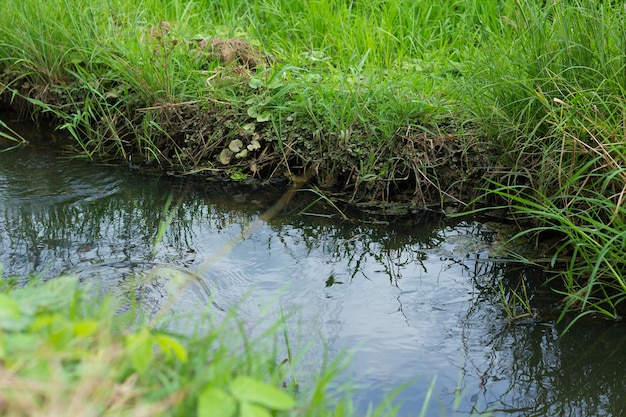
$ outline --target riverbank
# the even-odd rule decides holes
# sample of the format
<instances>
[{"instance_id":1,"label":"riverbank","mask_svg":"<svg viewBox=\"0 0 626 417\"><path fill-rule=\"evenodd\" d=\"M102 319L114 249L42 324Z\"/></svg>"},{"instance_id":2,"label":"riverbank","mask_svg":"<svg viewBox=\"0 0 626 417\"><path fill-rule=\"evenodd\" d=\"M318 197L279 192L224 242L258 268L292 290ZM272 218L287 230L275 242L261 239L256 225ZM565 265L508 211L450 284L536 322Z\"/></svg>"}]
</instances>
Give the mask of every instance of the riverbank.
<instances>
[{"instance_id":1,"label":"riverbank","mask_svg":"<svg viewBox=\"0 0 626 417\"><path fill-rule=\"evenodd\" d=\"M150 1L140 5L114 2L98 5L83 1L69 1L59 11L51 11L45 2L31 1L24 5L8 4L5 20L20 24L2 34L2 83L5 103L31 117L50 117L76 140L76 152L90 158L109 158L148 169L159 169L178 174L204 174L256 179L300 175L310 169L320 187L347 189L355 199L388 201L399 196L420 206L462 204L472 199L491 165L475 127L466 122L470 113L460 100L464 88L459 84L471 71L455 50L476 48L460 42L472 30L472 16L456 10L454 2L437 9L395 2L370 5L339 2L259 2L246 6L219 2L207 8L196 3ZM451 16L453 21L433 32L433 25ZM471 12L487 15L488 10Z\"/></svg>"},{"instance_id":2,"label":"riverbank","mask_svg":"<svg viewBox=\"0 0 626 417\"><path fill-rule=\"evenodd\" d=\"M413 1L349 2L332 0L238 3L220 1L206 5L194 2L149 0L141 2L66 0L54 10L43 0L7 1L0 31L0 84L4 105L37 120L47 118L74 139L73 153L90 159L109 160L177 175L211 175L238 179L309 178L323 190L343 190L351 201L405 201L418 208L428 207L437 211L469 210L477 200L482 207L503 207L539 241L547 235L559 238L542 266L558 270L567 294L564 311L598 312L618 319L626 283L622 272L625 261L622 248L626 233L623 199L626 188L624 153L626 58L622 31L626 18L623 7L586 0L525 3L514 1L487 2L447 0L435 6Z\"/></svg>"}]
</instances>

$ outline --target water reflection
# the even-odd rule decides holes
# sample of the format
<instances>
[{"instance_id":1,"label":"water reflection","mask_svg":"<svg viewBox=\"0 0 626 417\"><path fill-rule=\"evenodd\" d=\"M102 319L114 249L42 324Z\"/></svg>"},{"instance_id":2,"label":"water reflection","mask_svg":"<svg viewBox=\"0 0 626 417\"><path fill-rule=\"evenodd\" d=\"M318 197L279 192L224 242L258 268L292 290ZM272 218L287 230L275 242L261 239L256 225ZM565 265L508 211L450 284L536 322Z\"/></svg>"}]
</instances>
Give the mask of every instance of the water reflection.
<instances>
[{"instance_id":1,"label":"water reflection","mask_svg":"<svg viewBox=\"0 0 626 417\"><path fill-rule=\"evenodd\" d=\"M50 277L70 270L78 264L152 259L156 257L161 261L178 261L187 257L186 250L192 243L194 226L206 224L216 231L250 221L257 213L248 206L232 204L226 209L222 208L231 192L227 186L210 190L217 194L210 205L206 203L207 196L198 199L190 195L185 201L186 189L184 184L155 176L134 175L118 168L106 168L81 161L73 161L31 148L0 155L0 257L7 273L18 275L35 273ZM152 243L164 214L163 209L170 194L182 201L175 220L168 230L168 249L152 255Z\"/></svg>"},{"instance_id":2,"label":"water reflection","mask_svg":"<svg viewBox=\"0 0 626 417\"><path fill-rule=\"evenodd\" d=\"M624 383L621 372L626 353L623 326L601 322L576 327L563 337L552 323L532 322L511 326L491 290L502 280L513 287L516 280L524 279L534 290L542 278L505 263L488 262L492 232L480 223L446 224L435 218L388 219L387 225L364 221L346 222L319 216L297 215L309 205L304 192L283 214L245 236L246 227L280 196L280 187L235 187L138 174L130 171L64 159L41 149L27 148L0 156L0 259L6 275L42 274L49 278L65 272L79 272L84 280L101 280L122 294L132 278L166 264L192 271L210 262L197 285L190 287L185 313L205 306L211 294L222 307L238 306L242 317L253 322L265 310L278 315L277 305L297 312L291 327L295 346L308 348L306 361L313 370L323 354L322 345L316 346L313 335L323 335L331 356L344 349L352 350L353 366L350 373L359 387L355 398L361 407L406 382L408 387L399 395L404 415L417 415L432 379L436 376L435 400L426 415L462 415L492 411L496 415L535 416L619 415L624 407ZM178 204L173 219L156 251L153 247L169 196ZM142 290L154 300L166 297L162 268L160 278ZM316 206L306 211L332 215L332 209ZM216 257L232 240L240 243L222 256Z\"/></svg>"},{"instance_id":3,"label":"water reflection","mask_svg":"<svg viewBox=\"0 0 626 417\"><path fill-rule=\"evenodd\" d=\"M581 325L559 339L558 329L551 325L507 326L497 323L486 329L478 329L468 326L466 334L466 360L462 369L464 387L475 387L466 391L465 411L493 410L499 415L540 416L562 416L621 415L625 400L622 393L626 387L621 372L625 351L623 326L605 324ZM483 313L476 309L468 315L468 320L486 320Z\"/></svg>"}]
</instances>

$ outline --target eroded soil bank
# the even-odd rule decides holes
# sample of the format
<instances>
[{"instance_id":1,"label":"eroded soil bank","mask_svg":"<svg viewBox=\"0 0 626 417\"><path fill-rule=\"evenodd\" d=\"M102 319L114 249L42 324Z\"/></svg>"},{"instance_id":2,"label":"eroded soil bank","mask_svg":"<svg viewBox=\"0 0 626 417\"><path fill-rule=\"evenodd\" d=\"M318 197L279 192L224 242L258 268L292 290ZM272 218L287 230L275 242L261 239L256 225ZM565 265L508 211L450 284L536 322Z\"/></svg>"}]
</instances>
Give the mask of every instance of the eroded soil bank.
<instances>
[{"instance_id":1,"label":"eroded soil bank","mask_svg":"<svg viewBox=\"0 0 626 417\"><path fill-rule=\"evenodd\" d=\"M311 183L329 196L358 206L385 212L403 214L410 210L457 211L476 198L487 177L494 172L489 148L468 128L447 119L439 123L424 124L423 102L414 102L399 90L395 92L409 109L403 121L387 132L359 118L359 111L371 112L366 103L355 103L354 120L342 129L316 120L316 105L322 112L325 104L310 102L306 111L293 104L299 86L288 74L293 68L286 68L272 55L241 39L227 38L180 39L175 37L172 23L162 21L142 32L140 44L152 49L153 59L167 61L176 53L192 54L199 68L213 67L202 72L207 85L220 93L176 98L170 95L145 98L124 80L106 79L96 73L76 76L86 63L81 60L69 64L61 78L43 79L7 67L0 78L3 110L12 110L19 119L45 123L74 140L65 146L67 152L97 160L130 165L135 168L172 174L245 181L281 180ZM155 69L164 77L168 77L167 68ZM228 99L223 98L226 91L233 95Z\"/></svg>"},{"instance_id":2,"label":"eroded soil bank","mask_svg":"<svg viewBox=\"0 0 626 417\"><path fill-rule=\"evenodd\" d=\"M89 149L90 138L81 136L82 142L73 141L65 130L64 121L34 105L32 101L43 103L43 109L68 107L76 98L67 95L67 91L49 92L50 86L24 83L18 91L24 98L18 98L11 92L4 92L3 108L7 122L30 120L58 130L53 137L68 137L62 143L68 154L124 165L146 171L200 178L243 181L283 180L289 182L305 181L317 187L330 197L362 207L404 212L409 209L430 210L437 212L459 210L478 197L487 177L492 176L496 170L487 146L470 133L455 133L452 127L448 132L437 126L425 128L409 122L384 141L383 145L366 131L358 127L340 133L317 127L303 117L284 118L279 127L270 120L260 122L233 104L200 100L196 102L163 104L149 108L131 109L117 125L102 127L110 136L97 150ZM136 136L145 126L146 113L149 113L154 132L149 153L141 144L141 137ZM319 138L344 135L333 152L321 145ZM363 157L369 158L371 175L363 172ZM360 137L352 147L351 136Z\"/></svg>"}]
</instances>

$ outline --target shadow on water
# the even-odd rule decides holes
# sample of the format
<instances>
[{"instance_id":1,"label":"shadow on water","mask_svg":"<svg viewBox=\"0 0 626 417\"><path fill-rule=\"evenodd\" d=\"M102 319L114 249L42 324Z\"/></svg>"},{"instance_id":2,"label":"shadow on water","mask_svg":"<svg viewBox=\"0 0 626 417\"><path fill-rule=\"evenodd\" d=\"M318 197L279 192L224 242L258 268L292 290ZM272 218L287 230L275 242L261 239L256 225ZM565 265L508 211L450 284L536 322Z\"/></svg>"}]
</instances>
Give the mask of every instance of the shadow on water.
<instances>
[{"instance_id":1,"label":"shadow on water","mask_svg":"<svg viewBox=\"0 0 626 417\"><path fill-rule=\"evenodd\" d=\"M66 273L78 274L83 280L125 298L134 287L147 308L156 311L168 296L167 283L176 271L193 271L234 240L245 238L228 252L214 260L196 283L188 287L174 311L193 314L213 301L221 311L236 306L241 317L251 323L263 316L278 316L280 307L295 313L289 325L294 348L305 353L303 375L318 367L326 349L332 357L347 349L353 356L349 376L355 384L355 400L364 409L369 401L378 402L396 387L407 384L397 399L403 403L401 415L418 415L426 392L435 377L435 398L426 415L468 415L491 411L493 415L530 416L620 415L625 406L625 383L621 373L626 354L624 326L600 321L580 324L562 337L552 322L528 321L510 324L493 290L501 280L512 286L520 279L530 284L535 303L550 305L555 299L542 296L542 273L490 260L491 229L478 222L448 224L433 217L388 218L386 223L363 220L348 222L328 217L334 210L319 204L307 209L312 193L303 192L279 215L245 237L246 227L278 199L283 191L279 186L248 186L145 175L121 167L107 167L65 158L41 145L0 154L0 258L5 276L41 274L48 279ZM161 242L153 249L169 196L179 203Z\"/></svg>"}]
</instances>

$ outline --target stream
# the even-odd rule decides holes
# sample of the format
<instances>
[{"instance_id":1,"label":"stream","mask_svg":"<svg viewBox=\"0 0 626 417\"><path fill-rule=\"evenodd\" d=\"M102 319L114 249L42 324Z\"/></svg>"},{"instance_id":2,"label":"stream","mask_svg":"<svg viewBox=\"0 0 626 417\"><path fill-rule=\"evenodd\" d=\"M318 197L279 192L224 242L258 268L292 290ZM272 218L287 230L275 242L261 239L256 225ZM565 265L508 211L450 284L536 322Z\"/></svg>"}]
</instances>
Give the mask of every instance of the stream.
<instances>
[{"instance_id":1,"label":"stream","mask_svg":"<svg viewBox=\"0 0 626 417\"><path fill-rule=\"evenodd\" d=\"M0 153L0 260L6 276L53 278L70 273L120 297L128 297L129 286L139 277L161 270L159 278L145 283L142 288L145 304L156 312L166 295L167 270L192 271L200 278L183 293L174 310L192 317L213 303L217 312L235 308L239 318L246 322L277 316L281 310L293 313L288 323L294 349L306 351L303 367L316 370L326 351L332 360L347 351L352 358L344 379L355 387L355 403L361 411L378 404L397 387L404 386L395 399L402 404L399 416L419 416L428 388L434 387L426 416L478 415L489 410L495 416L619 416L626 407L626 379L622 374L626 360L626 335L623 324L598 320L581 323L560 337L561 327L549 321L529 320L511 324L494 290L500 283L539 282L542 273L493 259L494 227L478 221L449 221L419 212L404 217L383 217L345 211L350 220L343 220L336 209L322 201L310 189L302 189L276 217L248 229L285 191L280 184L249 185L142 173L127 167L107 166L65 156L49 143L48 133L25 125L14 125L33 145ZM173 216L161 239L155 239L171 198ZM554 303L554 298L535 291L533 302Z\"/></svg>"}]
</instances>

